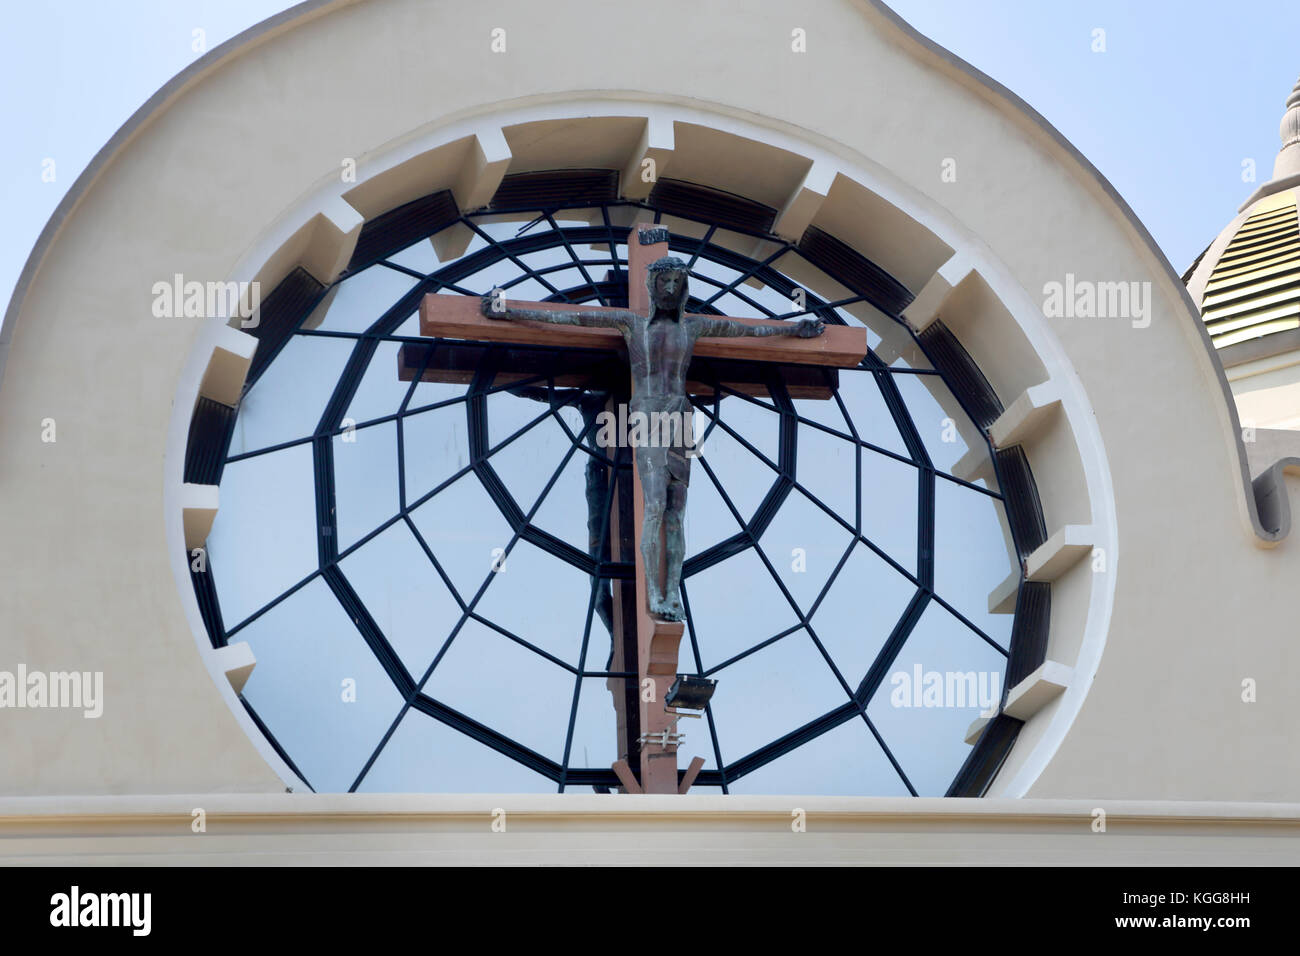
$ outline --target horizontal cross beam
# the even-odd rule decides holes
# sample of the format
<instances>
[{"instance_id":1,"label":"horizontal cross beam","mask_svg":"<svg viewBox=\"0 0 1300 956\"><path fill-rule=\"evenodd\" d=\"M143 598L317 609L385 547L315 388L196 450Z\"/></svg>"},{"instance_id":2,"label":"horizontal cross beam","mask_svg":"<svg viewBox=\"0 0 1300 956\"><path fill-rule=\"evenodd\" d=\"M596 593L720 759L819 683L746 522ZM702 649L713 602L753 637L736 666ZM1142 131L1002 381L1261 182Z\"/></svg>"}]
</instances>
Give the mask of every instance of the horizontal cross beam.
<instances>
[{"instance_id":1,"label":"horizontal cross beam","mask_svg":"<svg viewBox=\"0 0 1300 956\"><path fill-rule=\"evenodd\" d=\"M688 393L698 398L712 398L716 390L712 382L741 394L759 398L770 398L769 381L780 382L791 399L829 400L839 383L839 369L802 365L774 365L719 359L694 358L688 368L686 388ZM555 386L561 388L583 387L619 394L627 388L627 368L620 362L574 367L577 363L556 368L555 353L540 349L513 348L502 356L493 384L502 385L528 380L537 380L539 376L553 377ZM469 385L472 381L490 346L473 342L443 341L434 346L405 342L398 352L398 379L404 382L412 381L423 367L422 381Z\"/></svg>"},{"instance_id":2,"label":"horizontal cross beam","mask_svg":"<svg viewBox=\"0 0 1300 956\"><path fill-rule=\"evenodd\" d=\"M615 329L549 325L545 323L493 320L481 315L479 298L431 293L423 298L420 308L420 335L432 337L546 346L623 350L622 335ZM868 350L866 329L862 327L827 325L824 334L813 338L782 337L774 338L699 338L694 347L694 356L763 362L838 367L855 367L864 359ZM530 301L527 308L572 311L609 311L600 306ZM789 325L779 320L731 319L751 325Z\"/></svg>"}]
</instances>

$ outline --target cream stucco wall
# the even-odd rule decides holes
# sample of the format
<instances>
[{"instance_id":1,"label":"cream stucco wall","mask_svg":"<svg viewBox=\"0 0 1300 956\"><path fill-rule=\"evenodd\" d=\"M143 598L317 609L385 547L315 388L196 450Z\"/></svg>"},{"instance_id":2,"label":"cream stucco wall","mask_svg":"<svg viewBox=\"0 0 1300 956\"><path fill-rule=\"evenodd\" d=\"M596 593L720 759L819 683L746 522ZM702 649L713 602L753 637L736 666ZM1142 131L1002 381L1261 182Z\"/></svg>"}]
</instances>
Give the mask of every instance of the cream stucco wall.
<instances>
[{"instance_id":1,"label":"cream stucco wall","mask_svg":"<svg viewBox=\"0 0 1300 956\"><path fill-rule=\"evenodd\" d=\"M221 279L248 269L296 232L305 198L335 188L343 159L356 158L361 174L406 141L507 110L603 99L697 110L770 130L879 176L898 200L986 257L1007 299L1037 307L1045 283L1066 278L1151 283L1152 314L1145 328L1120 319L1037 319L1011 347L1011 321L972 322L960 335L1008 406L1026 386L1023 362L998 362L1031 340L1038 362L1071 393L1069 442L1053 431L1029 451L1050 518L1101 525L1108 538L1104 589L1085 561L1054 585L1057 615L1101 613L1090 594L1107 593L1102 641L1067 649L1079 658L1072 687L1027 727L997 787L1039 798L1292 801L1300 791L1300 762L1293 731L1300 719L1300 655L1292 635L1300 557L1291 538L1266 549L1254 526L1235 414L1186 291L1145 233L1092 169L1025 107L902 29L887 10L850 0L710 6L665 0L651 19L638 6L507 2L448 3L372 0L312 5L205 59L98 159L43 240L5 320L10 347L0 380L0 565L0 666L104 671L105 717L87 721L76 711L11 711L0 720L0 793L34 795L277 791L284 787L201 657L173 563L179 513L168 495L180 476L174 399L202 369L200 339L213 333L190 320L152 318L151 285L176 273ZM944 258L919 242L872 250L919 288ZM507 53L490 52L491 28L507 29ZM808 54L790 52L792 29L806 30ZM1241 681L1258 680L1258 701L1242 703ZM57 421L57 443L40 441L45 418ZM940 178L944 160L956 159L957 181Z\"/></svg>"}]
</instances>

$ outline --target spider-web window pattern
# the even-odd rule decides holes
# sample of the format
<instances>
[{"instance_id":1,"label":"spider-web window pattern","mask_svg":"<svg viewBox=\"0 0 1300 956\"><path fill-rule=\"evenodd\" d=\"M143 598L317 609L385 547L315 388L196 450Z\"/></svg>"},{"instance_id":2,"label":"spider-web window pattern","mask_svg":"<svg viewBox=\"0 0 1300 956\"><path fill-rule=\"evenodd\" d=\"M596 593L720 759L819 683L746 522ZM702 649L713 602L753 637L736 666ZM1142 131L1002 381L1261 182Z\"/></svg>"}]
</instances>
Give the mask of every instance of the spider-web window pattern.
<instances>
[{"instance_id":1,"label":"spider-web window pattern","mask_svg":"<svg viewBox=\"0 0 1300 956\"><path fill-rule=\"evenodd\" d=\"M243 692L245 706L297 772L317 791L526 792L618 787L610 766L621 754L614 706L636 674L612 670L612 591L633 572L611 549L611 512L630 491L630 457L596 442L597 419L627 378L618 358L594 351L461 343L419 337L417 307L425 293L477 296L500 287L508 298L626 306L626 228L612 225L619 206L459 219L474 235L463 256L439 263L428 237L339 280L250 384L238 411L221 478L221 507L207 544L221 622L215 643L249 642L258 662ZM987 441L899 318L826 276L789 243L741 236L686 219L663 217L674 253L690 264L691 311L773 319L815 315L827 322L866 326L872 351L858 368L785 370L696 360L714 392L694 397L701 453L692 468L682 593L688 616L678 670L719 680L703 719L682 721L682 760L706 758L697 786L733 793L944 794L970 752L966 731L991 696L996 707L1008 665L1013 615L989 612L989 594L1019 569Z\"/></svg>"}]
</instances>

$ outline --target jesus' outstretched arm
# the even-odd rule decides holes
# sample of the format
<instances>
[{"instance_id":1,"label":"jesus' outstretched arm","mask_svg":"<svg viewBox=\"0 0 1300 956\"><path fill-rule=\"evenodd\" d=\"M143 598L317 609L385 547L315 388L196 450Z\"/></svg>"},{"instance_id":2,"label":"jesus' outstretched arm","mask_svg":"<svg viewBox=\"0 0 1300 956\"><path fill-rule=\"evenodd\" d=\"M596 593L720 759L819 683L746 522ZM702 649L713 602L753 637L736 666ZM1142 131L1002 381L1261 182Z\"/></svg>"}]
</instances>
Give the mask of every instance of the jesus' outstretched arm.
<instances>
[{"instance_id":1,"label":"jesus' outstretched arm","mask_svg":"<svg viewBox=\"0 0 1300 956\"><path fill-rule=\"evenodd\" d=\"M698 321L696 337L757 337L784 336L810 338L824 334L824 324L820 319L805 318L798 321L777 325L771 324L755 325L730 319L719 319L708 317L700 317Z\"/></svg>"},{"instance_id":2,"label":"jesus' outstretched arm","mask_svg":"<svg viewBox=\"0 0 1300 956\"><path fill-rule=\"evenodd\" d=\"M480 311L486 318L515 321L536 321L562 325L611 328L625 330L637 315L629 310L605 309L586 311L547 310L510 307L504 298L492 295L486 295L481 298Z\"/></svg>"}]
</instances>

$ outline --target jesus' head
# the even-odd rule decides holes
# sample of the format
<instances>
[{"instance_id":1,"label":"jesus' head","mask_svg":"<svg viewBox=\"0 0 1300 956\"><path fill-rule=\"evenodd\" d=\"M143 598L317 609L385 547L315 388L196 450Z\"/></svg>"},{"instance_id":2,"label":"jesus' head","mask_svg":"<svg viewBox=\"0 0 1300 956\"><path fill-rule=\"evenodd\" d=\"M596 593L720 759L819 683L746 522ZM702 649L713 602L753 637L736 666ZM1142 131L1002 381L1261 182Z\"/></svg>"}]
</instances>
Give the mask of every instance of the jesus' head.
<instances>
[{"instance_id":1,"label":"jesus' head","mask_svg":"<svg viewBox=\"0 0 1300 956\"><path fill-rule=\"evenodd\" d=\"M651 318L659 316L681 320L687 298L687 288L688 272L686 264L676 257L666 256L650 264L647 273L647 284L651 308Z\"/></svg>"}]
</instances>

